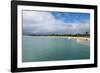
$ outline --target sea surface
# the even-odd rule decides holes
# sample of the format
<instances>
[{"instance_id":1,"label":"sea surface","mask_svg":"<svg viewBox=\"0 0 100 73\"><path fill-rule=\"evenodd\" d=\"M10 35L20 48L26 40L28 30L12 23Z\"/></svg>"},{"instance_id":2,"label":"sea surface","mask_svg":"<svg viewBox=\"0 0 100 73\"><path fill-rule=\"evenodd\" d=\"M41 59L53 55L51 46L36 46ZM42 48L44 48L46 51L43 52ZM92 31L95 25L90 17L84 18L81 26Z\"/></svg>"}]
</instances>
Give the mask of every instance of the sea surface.
<instances>
[{"instance_id":1,"label":"sea surface","mask_svg":"<svg viewBox=\"0 0 100 73\"><path fill-rule=\"evenodd\" d=\"M90 43L89 41L85 41L73 39L63 38L56 37L40 36L23 36L22 39L22 62L31 62L46 61L54 61L69 60L77 60L86 59L90 59Z\"/></svg>"}]
</instances>

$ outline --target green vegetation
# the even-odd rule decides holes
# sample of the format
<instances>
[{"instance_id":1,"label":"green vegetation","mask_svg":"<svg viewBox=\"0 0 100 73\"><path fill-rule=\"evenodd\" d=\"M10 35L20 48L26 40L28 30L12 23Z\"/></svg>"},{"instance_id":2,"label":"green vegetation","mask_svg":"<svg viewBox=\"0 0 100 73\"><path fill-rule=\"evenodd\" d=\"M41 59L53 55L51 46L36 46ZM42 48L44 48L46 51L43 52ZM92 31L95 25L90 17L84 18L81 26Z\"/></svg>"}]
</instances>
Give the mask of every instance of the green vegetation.
<instances>
[{"instance_id":1,"label":"green vegetation","mask_svg":"<svg viewBox=\"0 0 100 73\"><path fill-rule=\"evenodd\" d=\"M78 34L80 33L74 34L29 34L27 35L34 36L65 36L78 37L90 37L90 34L87 32L83 33L85 34Z\"/></svg>"}]
</instances>

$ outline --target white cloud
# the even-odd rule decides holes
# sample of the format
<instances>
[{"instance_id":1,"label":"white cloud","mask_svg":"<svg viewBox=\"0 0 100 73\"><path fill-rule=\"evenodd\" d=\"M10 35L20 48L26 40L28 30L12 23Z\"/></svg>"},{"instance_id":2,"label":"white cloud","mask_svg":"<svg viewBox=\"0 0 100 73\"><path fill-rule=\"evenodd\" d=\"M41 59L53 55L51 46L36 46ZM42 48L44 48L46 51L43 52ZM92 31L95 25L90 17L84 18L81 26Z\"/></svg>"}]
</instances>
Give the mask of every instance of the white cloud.
<instances>
[{"instance_id":1,"label":"white cloud","mask_svg":"<svg viewBox=\"0 0 100 73\"><path fill-rule=\"evenodd\" d=\"M84 32L89 31L89 26L90 28L89 24L89 21L87 21L84 23L66 23L62 21L58 20L49 12L45 12L31 11L23 11L23 32L24 34L33 33L51 33L49 32L54 33L80 33Z\"/></svg>"}]
</instances>

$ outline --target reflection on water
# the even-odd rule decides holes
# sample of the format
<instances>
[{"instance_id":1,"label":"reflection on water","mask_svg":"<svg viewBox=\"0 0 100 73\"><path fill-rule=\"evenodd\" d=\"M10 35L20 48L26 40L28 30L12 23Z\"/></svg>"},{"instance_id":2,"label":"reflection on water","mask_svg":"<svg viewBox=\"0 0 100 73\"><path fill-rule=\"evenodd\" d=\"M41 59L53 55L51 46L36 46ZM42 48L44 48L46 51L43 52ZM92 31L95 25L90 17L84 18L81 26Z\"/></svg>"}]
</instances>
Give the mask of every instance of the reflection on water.
<instances>
[{"instance_id":1,"label":"reflection on water","mask_svg":"<svg viewBox=\"0 0 100 73\"><path fill-rule=\"evenodd\" d=\"M84 41L72 39L62 38L55 38L57 37L52 38L45 36L23 36L22 51L22 62L29 62L44 61L51 61L66 60L76 60L85 59L89 59L90 57L90 46L89 41Z\"/></svg>"}]
</instances>

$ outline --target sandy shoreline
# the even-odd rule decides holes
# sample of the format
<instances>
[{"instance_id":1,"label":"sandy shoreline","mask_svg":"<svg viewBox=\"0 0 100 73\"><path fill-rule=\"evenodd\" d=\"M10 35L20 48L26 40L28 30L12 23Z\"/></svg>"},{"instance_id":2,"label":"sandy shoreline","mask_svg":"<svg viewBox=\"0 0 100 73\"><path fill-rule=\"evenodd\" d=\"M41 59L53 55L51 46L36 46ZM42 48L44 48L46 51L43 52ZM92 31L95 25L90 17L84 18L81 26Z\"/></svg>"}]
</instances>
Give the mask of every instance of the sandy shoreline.
<instances>
[{"instance_id":1,"label":"sandy shoreline","mask_svg":"<svg viewBox=\"0 0 100 73\"><path fill-rule=\"evenodd\" d=\"M65 36L47 36L50 37L54 37L63 38L74 39L78 40L89 41L90 39L90 37L77 37Z\"/></svg>"}]
</instances>

